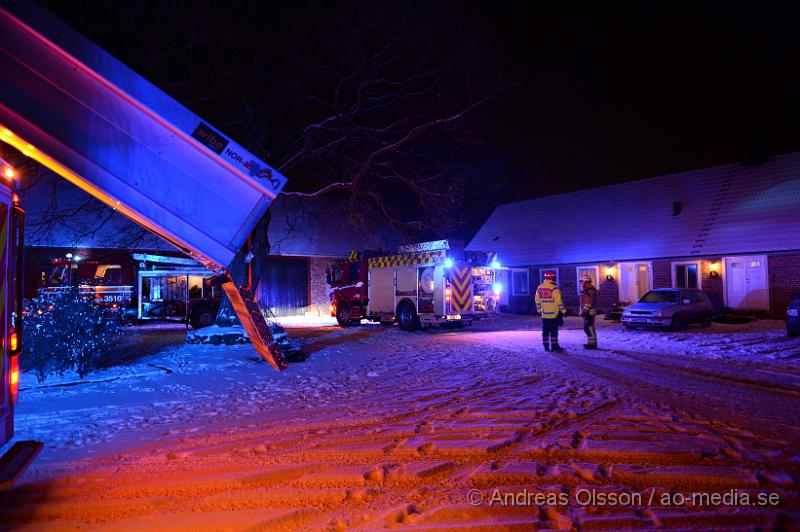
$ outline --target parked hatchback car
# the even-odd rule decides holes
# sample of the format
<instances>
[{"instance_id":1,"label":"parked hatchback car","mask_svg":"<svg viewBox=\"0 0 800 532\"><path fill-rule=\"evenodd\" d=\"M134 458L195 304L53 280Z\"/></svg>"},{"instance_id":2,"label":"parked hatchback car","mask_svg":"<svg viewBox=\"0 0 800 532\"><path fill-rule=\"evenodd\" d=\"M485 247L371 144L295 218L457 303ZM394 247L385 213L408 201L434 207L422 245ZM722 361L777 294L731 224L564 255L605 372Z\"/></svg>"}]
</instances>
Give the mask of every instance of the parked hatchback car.
<instances>
[{"instance_id":1,"label":"parked hatchback car","mask_svg":"<svg viewBox=\"0 0 800 532\"><path fill-rule=\"evenodd\" d=\"M792 300L787 309L786 320L787 334L791 337L795 337L800 336L800 294L793 294Z\"/></svg>"},{"instance_id":2,"label":"parked hatchback car","mask_svg":"<svg viewBox=\"0 0 800 532\"><path fill-rule=\"evenodd\" d=\"M668 328L672 330L678 330L684 325L692 323L698 323L706 327L710 326L713 316L712 305L707 296L699 290L691 289L679 289L670 288L652 290L648 292L636 303L624 308L622 315L622 321L626 328L648 327Z\"/></svg>"}]
</instances>

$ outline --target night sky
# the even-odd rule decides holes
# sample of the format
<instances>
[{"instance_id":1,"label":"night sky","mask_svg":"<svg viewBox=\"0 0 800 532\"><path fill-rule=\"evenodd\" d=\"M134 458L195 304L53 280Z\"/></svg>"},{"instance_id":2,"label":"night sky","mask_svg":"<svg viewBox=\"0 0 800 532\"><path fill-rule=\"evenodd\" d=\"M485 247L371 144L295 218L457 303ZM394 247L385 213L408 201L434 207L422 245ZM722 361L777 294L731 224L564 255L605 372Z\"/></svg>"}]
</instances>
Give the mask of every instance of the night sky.
<instances>
[{"instance_id":1,"label":"night sky","mask_svg":"<svg viewBox=\"0 0 800 532\"><path fill-rule=\"evenodd\" d=\"M670 2L657 7L652 4L551 2L495 3L479 6L468 3L436 3L427 22L437 35L429 45L443 50L462 46L475 60L473 67L506 83L505 88L473 115L481 142L471 148L480 158L483 185L495 193L466 198L471 214L463 231L467 237L498 203L743 160L758 154L776 154L799 150L800 42L797 38L797 13L787 4L764 8L760 3L738 8L725 3L699 5ZM223 4L197 3L219 11L220 19L251 16L274 31L274 47L293 42L296 55L335 58L336 50L320 48L314 39L321 19L333 26L346 27L352 22L340 17L339 4L307 2L253 6L232 2ZM119 2L45 2L46 7L139 71L142 46L158 46L157 38L146 38L147 12L134 21L119 15ZM173 87L163 88L238 140L235 115L239 111L201 99L202 89L176 79ZM166 22L180 28L181 18L170 19L171 2L150 3L154 26ZM399 2L360 4L366 12L405 9ZM267 99L286 87L256 79ZM289 187L304 188L303 176L290 175ZM237 22L221 24L218 31L231 33ZM309 31L308 46L294 36ZM324 16L309 17L309 11L325 11ZM289 54L273 56L280 62Z\"/></svg>"}]
</instances>

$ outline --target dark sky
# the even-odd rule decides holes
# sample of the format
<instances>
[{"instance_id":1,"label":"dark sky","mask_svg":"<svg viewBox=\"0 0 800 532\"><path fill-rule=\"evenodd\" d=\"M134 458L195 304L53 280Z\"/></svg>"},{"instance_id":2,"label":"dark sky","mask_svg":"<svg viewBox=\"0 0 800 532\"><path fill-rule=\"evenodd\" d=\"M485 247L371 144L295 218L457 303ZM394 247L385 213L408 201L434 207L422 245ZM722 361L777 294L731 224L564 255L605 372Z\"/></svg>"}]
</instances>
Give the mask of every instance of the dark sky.
<instances>
[{"instance_id":1,"label":"dark sky","mask_svg":"<svg viewBox=\"0 0 800 532\"><path fill-rule=\"evenodd\" d=\"M484 143L478 147L488 159L499 161L485 179L500 184L504 192L499 201L510 201L742 160L754 152L774 154L800 150L800 67L800 41L797 37L797 12L788 4L749 3L749 7L734 7L729 3L514 2L472 3L447 2L449 16L435 19L443 41L467 38L481 52L483 68L492 69L513 84L476 115ZM79 2L46 2L46 6L113 53L135 57L136 51L126 47L126 27L114 27L107 2ZM315 3L280 4L266 24L280 25L282 16L300 17ZM486 207L477 212L472 228L488 214ZM220 10L237 9L235 1L218 6ZM327 3L331 18L336 18L336 8ZM380 10L381 2L366 4Z\"/></svg>"}]
</instances>

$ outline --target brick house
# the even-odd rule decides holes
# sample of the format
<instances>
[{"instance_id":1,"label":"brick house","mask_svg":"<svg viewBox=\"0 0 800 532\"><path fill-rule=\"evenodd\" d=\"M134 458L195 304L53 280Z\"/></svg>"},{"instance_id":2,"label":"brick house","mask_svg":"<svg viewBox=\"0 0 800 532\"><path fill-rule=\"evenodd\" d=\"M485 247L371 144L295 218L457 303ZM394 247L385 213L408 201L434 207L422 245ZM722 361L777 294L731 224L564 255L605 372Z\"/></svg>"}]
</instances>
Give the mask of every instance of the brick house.
<instances>
[{"instance_id":1,"label":"brick house","mask_svg":"<svg viewBox=\"0 0 800 532\"><path fill-rule=\"evenodd\" d=\"M600 305L605 311L617 303L630 304L651 288L676 287L700 288L718 307L737 312L782 317L793 292L800 291L800 152L772 157L758 165L731 164L506 204L498 206L466 248L470 250L494 250L507 270L507 289L502 302L510 312L535 313L532 294L547 270L555 271L568 307L578 309L578 278L585 273L595 279L600 292Z\"/></svg>"}]
</instances>

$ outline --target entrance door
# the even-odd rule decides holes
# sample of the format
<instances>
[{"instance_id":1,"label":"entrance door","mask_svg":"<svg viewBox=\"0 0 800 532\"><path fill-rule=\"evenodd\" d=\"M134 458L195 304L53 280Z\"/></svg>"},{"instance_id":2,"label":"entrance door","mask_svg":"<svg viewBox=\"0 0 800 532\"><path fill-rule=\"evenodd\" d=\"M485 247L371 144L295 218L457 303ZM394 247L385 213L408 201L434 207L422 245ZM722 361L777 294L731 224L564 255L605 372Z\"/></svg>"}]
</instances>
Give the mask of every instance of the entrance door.
<instances>
[{"instance_id":1,"label":"entrance door","mask_svg":"<svg viewBox=\"0 0 800 532\"><path fill-rule=\"evenodd\" d=\"M766 263L766 255L754 256L730 257L725 259L727 283L727 306L734 309L761 310L769 310L769 296Z\"/></svg>"},{"instance_id":2,"label":"entrance door","mask_svg":"<svg viewBox=\"0 0 800 532\"><path fill-rule=\"evenodd\" d=\"M620 265L620 301L632 303L637 301L646 293L650 290L650 265L646 263L624 263Z\"/></svg>"}]
</instances>

